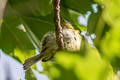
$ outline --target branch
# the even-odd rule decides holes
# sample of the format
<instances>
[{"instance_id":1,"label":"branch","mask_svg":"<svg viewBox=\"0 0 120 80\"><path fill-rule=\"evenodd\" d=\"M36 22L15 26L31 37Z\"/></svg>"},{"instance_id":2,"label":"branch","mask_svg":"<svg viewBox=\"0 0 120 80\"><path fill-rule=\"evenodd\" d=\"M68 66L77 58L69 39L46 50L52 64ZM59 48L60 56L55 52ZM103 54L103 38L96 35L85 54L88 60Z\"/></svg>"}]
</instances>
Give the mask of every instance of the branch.
<instances>
[{"instance_id":1,"label":"branch","mask_svg":"<svg viewBox=\"0 0 120 80\"><path fill-rule=\"evenodd\" d=\"M0 0L0 27L1 27L3 15L5 6L6 6L7 2L7 0Z\"/></svg>"},{"instance_id":2,"label":"branch","mask_svg":"<svg viewBox=\"0 0 120 80\"><path fill-rule=\"evenodd\" d=\"M54 17L55 31L56 37L56 41L58 45L59 49L63 49L64 47L64 43L63 39L62 28L60 22L60 0L53 0L54 13Z\"/></svg>"}]
</instances>

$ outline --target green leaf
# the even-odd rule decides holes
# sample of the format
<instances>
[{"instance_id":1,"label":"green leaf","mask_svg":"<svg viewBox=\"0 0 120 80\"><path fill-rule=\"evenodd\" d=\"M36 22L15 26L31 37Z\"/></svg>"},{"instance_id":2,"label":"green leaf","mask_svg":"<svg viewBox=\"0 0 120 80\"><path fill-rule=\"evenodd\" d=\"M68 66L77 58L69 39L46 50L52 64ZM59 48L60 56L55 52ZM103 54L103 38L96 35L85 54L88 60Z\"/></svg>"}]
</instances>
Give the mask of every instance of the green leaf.
<instances>
[{"instance_id":1,"label":"green leaf","mask_svg":"<svg viewBox=\"0 0 120 80\"><path fill-rule=\"evenodd\" d=\"M12 57L17 57L15 58L20 59L18 61L23 64L26 59L34 56L35 54L35 50L30 50L26 52L22 51L18 48L14 49L14 55L13 53Z\"/></svg>"},{"instance_id":2,"label":"green leaf","mask_svg":"<svg viewBox=\"0 0 120 80\"><path fill-rule=\"evenodd\" d=\"M85 14L87 11L92 11L91 4L94 2L91 0L62 0L61 3L62 1L62 5L64 5L64 7L77 11L77 12Z\"/></svg>"},{"instance_id":3,"label":"green leaf","mask_svg":"<svg viewBox=\"0 0 120 80\"><path fill-rule=\"evenodd\" d=\"M87 29L89 34L95 33L96 32L96 28L99 22L102 12L102 10L100 6L98 8L98 12L96 13L92 13L89 18L88 20L88 24ZM101 24L101 26L102 26L102 25Z\"/></svg>"},{"instance_id":4,"label":"green leaf","mask_svg":"<svg viewBox=\"0 0 120 80\"><path fill-rule=\"evenodd\" d=\"M19 13L23 15L30 16L28 15L33 16L45 16L51 13L51 3L50 5L49 0L9 0L9 2L15 10Z\"/></svg>"},{"instance_id":5,"label":"green leaf","mask_svg":"<svg viewBox=\"0 0 120 80\"><path fill-rule=\"evenodd\" d=\"M30 41L29 40L29 39L24 31L25 30L20 29L21 26L23 26L21 21L11 8L8 4L5 11L5 13L4 20L2 26L1 25L0 40L0 45L1 43L0 48L7 53L11 53L9 52L13 51L14 48L18 47L23 50L31 49L35 49L34 48ZM11 15L12 13L12 17Z\"/></svg>"},{"instance_id":6,"label":"green leaf","mask_svg":"<svg viewBox=\"0 0 120 80\"><path fill-rule=\"evenodd\" d=\"M92 41L94 41L94 45L99 49L99 47L101 43L102 37L103 39L105 35L110 28L108 24L104 21L103 16L103 11L101 7L101 6L98 5L98 12L96 13L92 13L89 18L88 20L88 24L87 29L89 35L94 34L96 35L96 38Z\"/></svg>"},{"instance_id":7,"label":"green leaf","mask_svg":"<svg viewBox=\"0 0 120 80\"><path fill-rule=\"evenodd\" d=\"M46 32L51 32L52 31L53 33L54 27L53 20L52 19L52 15L47 15L49 16L43 16L45 17L39 16L38 18L34 17L24 17L26 16L22 17L22 18L29 27L34 34L41 40L41 39Z\"/></svg>"},{"instance_id":8,"label":"green leaf","mask_svg":"<svg viewBox=\"0 0 120 80\"><path fill-rule=\"evenodd\" d=\"M119 47L120 41L120 37L119 33L120 27L120 13L119 9L120 5L120 0L112 0L114 1L108 0L95 0L100 4L102 5L100 6L104 6L103 12L102 17L103 15L103 20L109 24L110 28L110 29L106 34L102 40L101 45L100 44L101 49L100 49L104 56L104 57L110 61L111 61L113 67L115 71L119 70L119 66L120 66L118 61L120 60L120 53L119 49L120 51L120 45Z\"/></svg>"},{"instance_id":9,"label":"green leaf","mask_svg":"<svg viewBox=\"0 0 120 80\"><path fill-rule=\"evenodd\" d=\"M81 14L70 9L69 12L70 15L72 20L73 24L74 27L80 29L82 31L86 31L87 30L86 27L79 24L78 17L82 15Z\"/></svg>"},{"instance_id":10,"label":"green leaf","mask_svg":"<svg viewBox=\"0 0 120 80\"><path fill-rule=\"evenodd\" d=\"M109 78L112 80L114 79L111 79L115 76L113 76L113 72L111 68L111 67L108 62L107 62L103 59L101 57L96 49L91 47L86 43L84 43L80 52L58 52L56 55L55 59L56 63L52 63L52 66L46 69L49 69L49 73L52 78L50 79L55 80L75 80L73 79L78 80L107 80ZM118 80L118 79L119 78L115 79ZM45 64L47 64L46 62Z\"/></svg>"},{"instance_id":11,"label":"green leaf","mask_svg":"<svg viewBox=\"0 0 120 80\"><path fill-rule=\"evenodd\" d=\"M120 27L119 28L120 24L119 22L117 25L116 23L116 26L112 27L114 28L111 28L102 41L101 45L101 49L104 55L111 59L115 57L119 57L120 59L120 50L119 52L120 48L120 45L119 47L120 41L120 37L119 33Z\"/></svg>"},{"instance_id":12,"label":"green leaf","mask_svg":"<svg viewBox=\"0 0 120 80\"><path fill-rule=\"evenodd\" d=\"M30 69L25 72L26 80L36 80L36 79L31 69Z\"/></svg>"},{"instance_id":13,"label":"green leaf","mask_svg":"<svg viewBox=\"0 0 120 80\"><path fill-rule=\"evenodd\" d=\"M105 7L104 12L104 16L103 14L104 19L108 24L113 25L117 22L120 21L120 13L119 9L120 5L120 0L112 0L114 1L108 0L97 0L95 1L99 3L100 4L102 4L100 5ZM109 4L108 5L108 3L109 3Z\"/></svg>"}]
</instances>

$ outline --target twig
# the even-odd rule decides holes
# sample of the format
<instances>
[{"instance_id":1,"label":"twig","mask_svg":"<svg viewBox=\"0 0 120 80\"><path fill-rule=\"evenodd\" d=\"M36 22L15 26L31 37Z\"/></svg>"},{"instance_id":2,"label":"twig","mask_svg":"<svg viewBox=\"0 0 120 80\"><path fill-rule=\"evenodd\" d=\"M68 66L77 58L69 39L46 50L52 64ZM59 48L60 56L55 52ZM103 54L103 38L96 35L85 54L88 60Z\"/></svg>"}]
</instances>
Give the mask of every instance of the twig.
<instances>
[{"instance_id":1,"label":"twig","mask_svg":"<svg viewBox=\"0 0 120 80\"><path fill-rule=\"evenodd\" d=\"M56 41L59 47L59 49L63 49L64 47L64 43L63 39L62 28L60 22L60 0L53 0L54 13L54 17L55 31L56 37Z\"/></svg>"},{"instance_id":2,"label":"twig","mask_svg":"<svg viewBox=\"0 0 120 80\"><path fill-rule=\"evenodd\" d=\"M7 2L7 0L0 0L0 27L1 27L3 15L5 6L6 6Z\"/></svg>"}]
</instances>

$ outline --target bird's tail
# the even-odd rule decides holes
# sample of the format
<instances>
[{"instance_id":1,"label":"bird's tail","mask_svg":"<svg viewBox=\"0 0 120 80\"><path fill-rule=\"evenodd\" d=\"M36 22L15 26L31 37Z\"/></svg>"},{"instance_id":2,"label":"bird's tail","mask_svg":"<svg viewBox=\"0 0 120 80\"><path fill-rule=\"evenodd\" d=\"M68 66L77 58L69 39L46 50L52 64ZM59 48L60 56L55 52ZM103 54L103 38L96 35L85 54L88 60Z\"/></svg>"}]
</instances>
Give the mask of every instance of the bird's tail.
<instances>
[{"instance_id":1,"label":"bird's tail","mask_svg":"<svg viewBox=\"0 0 120 80\"><path fill-rule=\"evenodd\" d=\"M24 70L27 70L28 69L34 64L40 60L42 56L40 55L42 54L39 54L35 56L30 58L26 59L23 65L24 66Z\"/></svg>"}]
</instances>

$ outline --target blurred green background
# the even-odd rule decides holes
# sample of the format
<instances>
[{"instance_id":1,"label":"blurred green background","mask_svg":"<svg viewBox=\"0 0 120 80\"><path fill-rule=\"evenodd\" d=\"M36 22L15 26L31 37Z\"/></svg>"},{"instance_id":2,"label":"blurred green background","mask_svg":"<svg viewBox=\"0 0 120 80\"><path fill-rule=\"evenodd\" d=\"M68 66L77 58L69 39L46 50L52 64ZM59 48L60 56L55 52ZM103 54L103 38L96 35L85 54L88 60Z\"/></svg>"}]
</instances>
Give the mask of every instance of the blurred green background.
<instances>
[{"instance_id":1,"label":"blurred green background","mask_svg":"<svg viewBox=\"0 0 120 80\"><path fill-rule=\"evenodd\" d=\"M53 14L53 10L52 1L54 0L8 0L6 5L4 9L4 13L2 18L1 15L3 12L1 9L0 14L0 56L0 61L1 61L0 65L4 67L4 68L0 67L0 76L6 75L5 78L6 79L0 78L0 80L36 80L120 80L120 24L120 0L61 0L61 14L60 12L61 17L67 20L73 24L74 28L79 30L83 40L82 41L81 47L80 51L76 52L67 52L63 51L57 52L53 62L52 61L44 63L45 62L39 62L30 69L31 70L25 71L23 70L22 65L24 62L24 60L39 53L41 49L41 40L43 36L46 32L54 31ZM7 73L11 74L16 72L17 70L17 72L22 71L21 73L15 73L18 75L22 74L22 78L18 78L14 73L14 75L7 75ZM0 5L0 10L3 6L4 5ZM1 0L0 3L4 2L4 0ZM18 64L18 67L13 66ZM8 56L6 57L2 58L4 57L2 56ZM6 59L9 58L10 56L10 59Z\"/></svg>"}]
</instances>

